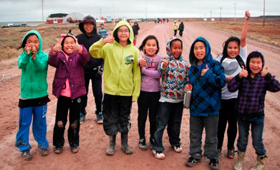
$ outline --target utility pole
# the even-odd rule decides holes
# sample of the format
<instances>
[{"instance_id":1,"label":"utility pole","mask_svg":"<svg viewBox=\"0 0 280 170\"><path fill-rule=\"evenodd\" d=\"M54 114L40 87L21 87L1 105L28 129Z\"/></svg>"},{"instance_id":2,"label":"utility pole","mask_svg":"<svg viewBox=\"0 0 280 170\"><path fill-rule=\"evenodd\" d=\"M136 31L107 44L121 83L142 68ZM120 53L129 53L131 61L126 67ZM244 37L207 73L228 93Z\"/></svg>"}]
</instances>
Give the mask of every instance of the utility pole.
<instances>
[{"instance_id":1,"label":"utility pole","mask_svg":"<svg viewBox=\"0 0 280 170\"><path fill-rule=\"evenodd\" d=\"M212 11L210 11L210 22L212 19Z\"/></svg>"},{"instance_id":2,"label":"utility pole","mask_svg":"<svg viewBox=\"0 0 280 170\"><path fill-rule=\"evenodd\" d=\"M147 19L147 5L146 7L146 21Z\"/></svg>"},{"instance_id":3,"label":"utility pole","mask_svg":"<svg viewBox=\"0 0 280 170\"><path fill-rule=\"evenodd\" d=\"M235 23L236 25L236 3L234 3L234 13Z\"/></svg>"},{"instance_id":4,"label":"utility pole","mask_svg":"<svg viewBox=\"0 0 280 170\"><path fill-rule=\"evenodd\" d=\"M101 11L101 7L100 10L100 21L102 18Z\"/></svg>"},{"instance_id":5,"label":"utility pole","mask_svg":"<svg viewBox=\"0 0 280 170\"><path fill-rule=\"evenodd\" d=\"M44 23L44 17L43 6L44 0L42 0L42 20Z\"/></svg>"},{"instance_id":6,"label":"utility pole","mask_svg":"<svg viewBox=\"0 0 280 170\"><path fill-rule=\"evenodd\" d=\"M264 0L263 13L263 28L265 25L265 0Z\"/></svg>"},{"instance_id":7,"label":"utility pole","mask_svg":"<svg viewBox=\"0 0 280 170\"><path fill-rule=\"evenodd\" d=\"M220 7L220 23L221 21L221 15L222 7Z\"/></svg>"},{"instance_id":8,"label":"utility pole","mask_svg":"<svg viewBox=\"0 0 280 170\"><path fill-rule=\"evenodd\" d=\"M115 26L115 9L114 0L113 1L113 23Z\"/></svg>"}]
</instances>

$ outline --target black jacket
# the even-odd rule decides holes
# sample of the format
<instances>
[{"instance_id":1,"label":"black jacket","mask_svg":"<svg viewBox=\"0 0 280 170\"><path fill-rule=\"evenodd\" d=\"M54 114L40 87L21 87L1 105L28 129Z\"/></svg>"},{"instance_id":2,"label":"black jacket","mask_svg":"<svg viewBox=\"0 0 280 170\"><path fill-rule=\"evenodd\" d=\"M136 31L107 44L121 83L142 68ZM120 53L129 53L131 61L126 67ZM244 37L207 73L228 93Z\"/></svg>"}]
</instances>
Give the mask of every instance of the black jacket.
<instances>
[{"instance_id":1,"label":"black jacket","mask_svg":"<svg viewBox=\"0 0 280 170\"><path fill-rule=\"evenodd\" d=\"M78 43L84 45L84 46L87 50L88 51L91 45L99 40L100 40L101 36L98 34L97 33L96 26L96 22L94 18L91 16L89 15L85 17L84 18L79 25L79 29L83 33L76 36L78 40ZM96 67L101 66L103 67L104 61L103 59L97 59L90 56L90 59L86 66L84 68L85 74L96 74L97 72ZM84 25L84 23L92 23L94 26L94 28L90 36L87 35L83 27Z\"/></svg>"}]
</instances>

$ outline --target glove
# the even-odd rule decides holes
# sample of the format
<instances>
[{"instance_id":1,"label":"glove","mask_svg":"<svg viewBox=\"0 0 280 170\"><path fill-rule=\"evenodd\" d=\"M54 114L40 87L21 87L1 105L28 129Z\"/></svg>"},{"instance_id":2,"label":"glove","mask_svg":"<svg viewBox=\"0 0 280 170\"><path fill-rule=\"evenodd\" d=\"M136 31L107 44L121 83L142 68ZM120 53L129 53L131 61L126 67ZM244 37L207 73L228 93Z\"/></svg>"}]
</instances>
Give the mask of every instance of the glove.
<instances>
[{"instance_id":1,"label":"glove","mask_svg":"<svg viewBox=\"0 0 280 170\"><path fill-rule=\"evenodd\" d=\"M99 66L97 68L97 73L95 75L96 78L101 78L103 73L103 67Z\"/></svg>"}]
</instances>

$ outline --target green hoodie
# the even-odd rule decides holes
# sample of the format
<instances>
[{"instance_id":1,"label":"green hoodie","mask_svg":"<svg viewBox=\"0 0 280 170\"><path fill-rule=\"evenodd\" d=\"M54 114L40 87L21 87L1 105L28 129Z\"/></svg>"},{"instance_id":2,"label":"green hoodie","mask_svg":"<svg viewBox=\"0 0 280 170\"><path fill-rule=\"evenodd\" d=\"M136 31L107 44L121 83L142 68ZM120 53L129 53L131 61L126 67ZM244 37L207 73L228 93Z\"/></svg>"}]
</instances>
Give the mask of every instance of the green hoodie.
<instances>
[{"instance_id":1,"label":"green hoodie","mask_svg":"<svg viewBox=\"0 0 280 170\"><path fill-rule=\"evenodd\" d=\"M32 33L36 34L38 38L40 43L39 45L39 49L37 50L36 57L35 59L32 59L31 55L26 53L26 52L23 47L23 52L18 58L18 65L19 69L22 69L21 80L20 84L21 90L20 97L24 99L34 99L43 97L48 95L47 90L48 86L47 81L48 57L48 55L46 52L42 52L42 39L39 33L40 32L34 31L36 30L32 30L25 34L25 35L22 41L23 42L26 37L30 34Z\"/></svg>"},{"instance_id":2,"label":"green hoodie","mask_svg":"<svg viewBox=\"0 0 280 170\"><path fill-rule=\"evenodd\" d=\"M89 50L89 53L93 56L97 58L104 58L104 84L105 90L104 88L105 93L112 95L125 96L133 96L133 101L137 101L140 93L141 77L140 69L138 63L139 54L139 50L134 46L130 43L124 47L116 41L112 43L105 43L104 39L100 39L100 40L92 45ZM113 31L113 35L116 35L116 32L119 27L124 25L128 27L130 31L129 40L132 43L134 38L133 31L131 27L128 23L124 21L120 21L116 26Z\"/></svg>"}]
</instances>

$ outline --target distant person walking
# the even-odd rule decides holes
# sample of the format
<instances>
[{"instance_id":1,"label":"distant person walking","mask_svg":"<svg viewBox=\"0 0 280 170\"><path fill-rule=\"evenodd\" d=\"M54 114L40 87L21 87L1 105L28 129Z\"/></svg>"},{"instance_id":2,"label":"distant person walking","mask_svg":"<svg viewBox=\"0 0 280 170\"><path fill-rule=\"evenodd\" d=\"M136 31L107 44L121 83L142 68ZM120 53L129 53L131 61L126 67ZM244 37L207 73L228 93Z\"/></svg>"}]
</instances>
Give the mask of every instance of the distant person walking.
<instances>
[{"instance_id":1,"label":"distant person walking","mask_svg":"<svg viewBox=\"0 0 280 170\"><path fill-rule=\"evenodd\" d=\"M173 28L174 32L174 36L178 35L177 34L177 31L179 27L176 21L174 21Z\"/></svg>"},{"instance_id":2,"label":"distant person walking","mask_svg":"<svg viewBox=\"0 0 280 170\"><path fill-rule=\"evenodd\" d=\"M138 22L135 22L133 26L132 27L134 35L134 39L133 43L134 47L136 45L137 35L138 37L138 32L140 29Z\"/></svg>"},{"instance_id":3,"label":"distant person walking","mask_svg":"<svg viewBox=\"0 0 280 170\"><path fill-rule=\"evenodd\" d=\"M89 86L90 80L92 83L92 89L95 101L96 109L95 113L97 118L97 123L103 124L103 118L101 106L102 104L102 77L104 60L102 59L97 59L92 57L94 56L91 56L89 61L85 67L84 68L84 74L86 91L86 95L82 97L82 100L80 114L80 122L84 121L87 113L86 110L88 97L87 97L89 90ZM94 43L98 41L101 37L97 32L96 21L92 16L88 15L88 16L84 17L82 21L79 25L79 28L82 33L82 34L77 35L78 43L83 45L87 50L88 51L90 46Z\"/></svg>"},{"instance_id":4,"label":"distant person walking","mask_svg":"<svg viewBox=\"0 0 280 170\"><path fill-rule=\"evenodd\" d=\"M48 155L48 150L49 144L46 138L47 128L46 114L47 112L47 104L50 100L49 101L47 90L48 86L47 81L48 57L48 54L42 51L42 39L39 33L34 30L32 30L25 34L20 47L24 52L18 57L18 68L22 70L20 84L20 97L18 107L19 105L19 128L16 137L16 142L15 146L19 148L23 159L26 160L32 160L32 155L30 152L31 147L29 141L29 131L32 119L33 119L32 126L33 134L35 139L38 143L39 150L41 155L44 156Z\"/></svg>"},{"instance_id":5,"label":"distant person walking","mask_svg":"<svg viewBox=\"0 0 280 170\"><path fill-rule=\"evenodd\" d=\"M179 26L179 34L182 38L183 34L184 28L184 23L182 21Z\"/></svg>"}]
</instances>

